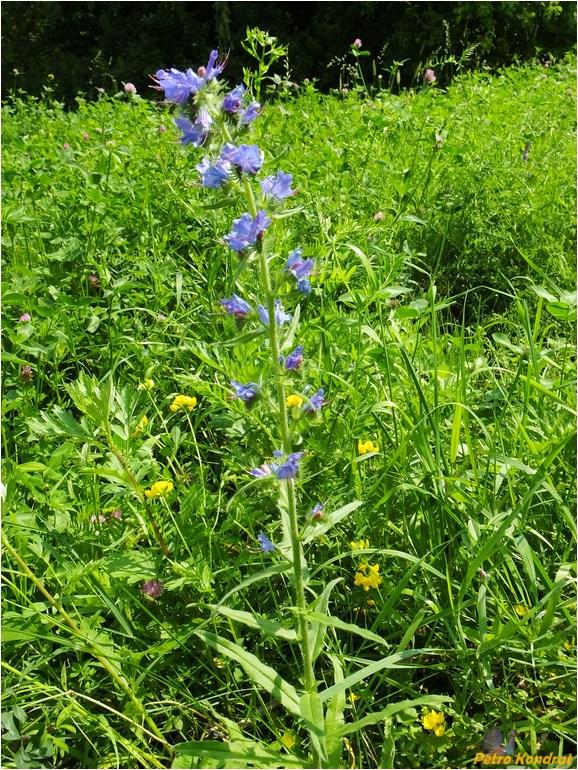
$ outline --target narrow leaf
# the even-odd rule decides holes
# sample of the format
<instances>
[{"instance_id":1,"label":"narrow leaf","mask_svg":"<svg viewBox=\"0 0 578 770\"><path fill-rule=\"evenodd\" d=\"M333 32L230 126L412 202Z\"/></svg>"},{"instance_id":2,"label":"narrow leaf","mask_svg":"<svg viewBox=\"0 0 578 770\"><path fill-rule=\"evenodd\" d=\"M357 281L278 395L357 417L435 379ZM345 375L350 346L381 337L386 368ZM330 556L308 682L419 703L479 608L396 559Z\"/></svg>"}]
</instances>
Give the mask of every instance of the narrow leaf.
<instances>
[{"instance_id":1,"label":"narrow leaf","mask_svg":"<svg viewBox=\"0 0 578 770\"><path fill-rule=\"evenodd\" d=\"M303 761L291 754L283 754L255 742L248 741L223 742L212 740L180 743L173 746L175 752L184 756L215 760L217 768L231 766L237 767L290 768L304 768Z\"/></svg>"},{"instance_id":2,"label":"narrow leaf","mask_svg":"<svg viewBox=\"0 0 578 770\"><path fill-rule=\"evenodd\" d=\"M247 626L261 631L268 636L282 638L289 641L297 641L298 637L295 630L283 627L280 623L268 619L255 616L251 613L231 608L221 605L208 605L212 610L228 617Z\"/></svg>"},{"instance_id":3,"label":"narrow leaf","mask_svg":"<svg viewBox=\"0 0 578 770\"><path fill-rule=\"evenodd\" d=\"M222 654L239 663L255 684L261 687L275 698L291 713L296 716L300 716L299 695L293 686L287 682L271 667L263 663L255 656L236 644L227 640L218 637L214 634L206 631L196 629L195 634L218 653Z\"/></svg>"}]
</instances>

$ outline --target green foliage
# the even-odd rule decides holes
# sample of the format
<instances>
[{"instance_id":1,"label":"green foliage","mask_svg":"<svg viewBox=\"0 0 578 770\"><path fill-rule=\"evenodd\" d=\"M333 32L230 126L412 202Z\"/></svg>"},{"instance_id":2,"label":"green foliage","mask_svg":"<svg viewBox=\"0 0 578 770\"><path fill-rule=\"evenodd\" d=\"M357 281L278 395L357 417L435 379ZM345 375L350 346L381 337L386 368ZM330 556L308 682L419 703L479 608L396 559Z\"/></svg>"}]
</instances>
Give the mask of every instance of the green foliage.
<instances>
[{"instance_id":1,"label":"green foliage","mask_svg":"<svg viewBox=\"0 0 578 770\"><path fill-rule=\"evenodd\" d=\"M303 697L293 608L286 601L292 578L281 548L270 557L255 547L259 529L281 544L283 534L273 490L245 473L276 447L269 408L230 401L230 380L268 382L260 351L264 337L222 316L217 301L235 290L240 264L219 242L239 211L196 184L199 153L179 147L167 112L123 92L68 112L47 93L41 101L24 96L3 109L4 484L3 767L308 767L312 748L332 767L441 767L470 764L485 731L494 724L517 727L520 750L574 754L575 647L575 297L569 264L575 248L572 63L460 76L446 93L435 86L398 96L320 95L311 84L295 94L283 90L256 126L269 168L291 170L302 211L270 229L271 259L281 265L289 244L302 244L319 266L293 344L305 344L311 387L324 387L329 401L321 418L302 416L295 427L309 448L300 485L303 544L310 566L306 612L320 695ZM353 583L363 564L379 565L380 586L366 591ZM443 736L424 729L423 718L431 709L446 714ZM198 398L193 411L169 410L177 393ZM175 485L166 497L149 498L145 492L162 479ZM165 584L158 600L140 590L154 578ZM357 442L369 439L378 450L359 455ZM322 501L324 517L316 523L308 513ZM290 304L295 300L288 283L278 287Z\"/></svg>"}]
</instances>

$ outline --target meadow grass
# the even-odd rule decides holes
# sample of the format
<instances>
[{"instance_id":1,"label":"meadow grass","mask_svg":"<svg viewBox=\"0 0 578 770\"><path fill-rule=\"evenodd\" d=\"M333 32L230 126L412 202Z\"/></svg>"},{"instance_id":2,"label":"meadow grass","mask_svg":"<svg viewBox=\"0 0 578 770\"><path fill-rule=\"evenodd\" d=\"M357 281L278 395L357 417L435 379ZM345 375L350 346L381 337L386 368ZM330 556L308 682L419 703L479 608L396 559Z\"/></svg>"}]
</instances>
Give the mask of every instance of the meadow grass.
<instances>
[{"instance_id":1,"label":"meadow grass","mask_svg":"<svg viewBox=\"0 0 578 770\"><path fill-rule=\"evenodd\" d=\"M311 83L276 95L255 127L257 143L267 150L264 172L290 167L297 191L294 217L275 222L267 238L273 261L300 242L317 265L313 292L303 301L295 343L306 343L311 388L323 387L329 402L321 416L300 419L298 427L309 454L298 484L304 511L321 502L334 510L356 498L364 503L333 529L307 545L313 591L339 579L319 613L330 612L315 675L329 689L375 662L375 674L347 690L340 767L459 767L471 761L489 727L517 728L520 751L575 755L575 294L574 290L575 212L574 61L551 67L525 67L459 77L446 93L432 86L400 95L319 94ZM230 295L243 264L222 245L237 204L200 188L195 168L202 153L178 145L168 109L124 93L87 101L68 112L47 91L40 101L22 94L3 107L4 536L3 767L268 767L284 751L288 767L310 767L308 734L250 679L244 666L200 641L208 632L238 644L294 682L301 666L290 624L289 580L277 557L259 551L256 532L279 535L274 491L251 480L246 471L275 447L272 415L230 400L230 380L265 382L261 337L219 312L219 299ZM219 756L219 742L246 740L249 735L271 749L271 760ZM362 561L379 564L382 585L366 592L353 581ZM170 497L146 502L141 491L163 477L176 485ZM172 752L173 745L206 740L206 758ZM198 398L192 412L171 413L169 405L177 393ZM426 730L423 719L433 707L445 715L444 731ZM161 580L165 590L156 601L140 590L150 580ZM359 442L371 441L376 450L360 453ZM228 611L211 612L226 597Z\"/></svg>"}]
</instances>

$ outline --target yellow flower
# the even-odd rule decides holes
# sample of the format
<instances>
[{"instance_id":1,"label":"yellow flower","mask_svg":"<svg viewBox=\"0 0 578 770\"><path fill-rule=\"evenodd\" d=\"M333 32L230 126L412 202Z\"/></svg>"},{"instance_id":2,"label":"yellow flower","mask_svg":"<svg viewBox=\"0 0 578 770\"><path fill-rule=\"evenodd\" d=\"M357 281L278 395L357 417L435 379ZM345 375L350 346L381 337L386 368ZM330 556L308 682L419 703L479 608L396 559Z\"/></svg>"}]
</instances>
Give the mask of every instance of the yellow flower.
<instances>
[{"instance_id":1,"label":"yellow flower","mask_svg":"<svg viewBox=\"0 0 578 770\"><path fill-rule=\"evenodd\" d=\"M379 451L379 448L377 444L373 444L371 440L364 441L358 440L358 451L361 456L366 453L375 452Z\"/></svg>"},{"instance_id":2,"label":"yellow flower","mask_svg":"<svg viewBox=\"0 0 578 770\"><path fill-rule=\"evenodd\" d=\"M423 716L422 721L423 727L427 730L434 733L437 737L441 737L443 735L445 728L444 724L445 716L443 712L437 712L432 710Z\"/></svg>"},{"instance_id":3,"label":"yellow flower","mask_svg":"<svg viewBox=\"0 0 578 770\"><path fill-rule=\"evenodd\" d=\"M138 385L138 390L142 391L143 390L149 390L149 391L153 388L155 383L152 379L148 378L146 378L143 382Z\"/></svg>"},{"instance_id":4,"label":"yellow flower","mask_svg":"<svg viewBox=\"0 0 578 770\"><path fill-rule=\"evenodd\" d=\"M143 429L148 425L148 419L146 415L144 415L139 422L135 429L130 435L132 437L137 437L141 434Z\"/></svg>"},{"instance_id":5,"label":"yellow flower","mask_svg":"<svg viewBox=\"0 0 578 770\"><path fill-rule=\"evenodd\" d=\"M304 402L303 398L297 395L290 395L286 400L286 406L289 408L294 407L298 407Z\"/></svg>"},{"instance_id":6,"label":"yellow flower","mask_svg":"<svg viewBox=\"0 0 578 770\"><path fill-rule=\"evenodd\" d=\"M514 606L515 612L519 615L517 616L523 617L528 611L526 608L519 604Z\"/></svg>"},{"instance_id":7,"label":"yellow flower","mask_svg":"<svg viewBox=\"0 0 578 770\"><path fill-rule=\"evenodd\" d=\"M349 695L349 701L352 703L360 699L360 696L352 692Z\"/></svg>"},{"instance_id":8,"label":"yellow flower","mask_svg":"<svg viewBox=\"0 0 578 770\"><path fill-rule=\"evenodd\" d=\"M153 499L168 495L172 491L174 487L173 482L171 481L162 480L157 482L151 486L150 490L145 490L145 495L151 499Z\"/></svg>"},{"instance_id":9,"label":"yellow flower","mask_svg":"<svg viewBox=\"0 0 578 770\"><path fill-rule=\"evenodd\" d=\"M288 750L292 749L296 742L294 735L290 732L285 732L281 738L280 741Z\"/></svg>"},{"instance_id":10,"label":"yellow flower","mask_svg":"<svg viewBox=\"0 0 578 770\"><path fill-rule=\"evenodd\" d=\"M572 650L572 646L570 642L567 640L566 640L563 645L566 650L570 651Z\"/></svg>"},{"instance_id":11,"label":"yellow flower","mask_svg":"<svg viewBox=\"0 0 578 770\"><path fill-rule=\"evenodd\" d=\"M196 406L197 402L196 397L191 397L183 395L179 395L175 397L175 398L169 408L173 412L177 412L182 409L186 409L190 412Z\"/></svg>"},{"instance_id":12,"label":"yellow flower","mask_svg":"<svg viewBox=\"0 0 578 770\"><path fill-rule=\"evenodd\" d=\"M352 550L354 550L358 548L361 549L365 549L369 548L369 541L370 540L361 538L359 541L359 545L356 541L351 541L350 544Z\"/></svg>"},{"instance_id":13,"label":"yellow flower","mask_svg":"<svg viewBox=\"0 0 578 770\"><path fill-rule=\"evenodd\" d=\"M373 607L375 604L375 600L371 599L368 599L367 601L367 605L371 607Z\"/></svg>"},{"instance_id":14,"label":"yellow flower","mask_svg":"<svg viewBox=\"0 0 578 770\"><path fill-rule=\"evenodd\" d=\"M354 585L357 586L362 586L365 591L369 591L370 589L377 588L382 582L382 581L378 574L379 572L379 565L366 565L365 563L361 563L355 576Z\"/></svg>"}]
</instances>

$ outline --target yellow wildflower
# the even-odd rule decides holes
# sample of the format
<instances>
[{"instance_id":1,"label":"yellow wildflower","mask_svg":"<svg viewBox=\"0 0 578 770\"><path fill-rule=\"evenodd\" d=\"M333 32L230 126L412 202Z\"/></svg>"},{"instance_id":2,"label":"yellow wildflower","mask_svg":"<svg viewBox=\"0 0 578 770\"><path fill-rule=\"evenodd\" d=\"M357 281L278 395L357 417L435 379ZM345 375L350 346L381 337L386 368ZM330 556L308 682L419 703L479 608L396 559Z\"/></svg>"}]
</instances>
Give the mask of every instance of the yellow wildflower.
<instances>
[{"instance_id":1,"label":"yellow wildflower","mask_svg":"<svg viewBox=\"0 0 578 770\"><path fill-rule=\"evenodd\" d=\"M138 390L143 391L141 390L145 390L150 391L154 386L154 380L150 379L151 378L146 378L143 382L138 385Z\"/></svg>"},{"instance_id":2,"label":"yellow wildflower","mask_svg":"<svg viewBox=\"0 0 578 770\"><path fill-rule=\"evenodd\" d=\"M289 750L290 750L295 746L296 740L292 732L285 732L279 741Z\"/></svg>"},{"instance_id":3,"label":"yellow wildflower","mask_svg":"<svg viewBox=\"0 0 578 770\"><path fill-rule=\"evenodd\" d=\"M179 395L175 397L175 398L169 408L173 412L177 412L182 409L186 409L190 412L196 406L197 402L196 397L191 397L183 395Z\"/></svg>"},{"instance_id":4,"label":"yellow wildflower","mask_svg":"<svg viewBox=\"0 0 578 770\"><path fill-rule=\"evenodd\" d=\"M358 451L361 456L366 453L375 452L379 451L379 448L377 444L373 444L371 440L364 441L358 440Z\"/></svg>"},{"instance_id":5,"label":"yellow wildflower","mask_svg":"<svg viewBox=\"0 0 578 770\"><path fill-rule=\"evenodd\" d=\"M148 424L148 419L146 415L144 415L139 422L135 429L130 435L132 437L137 437L141 434L144 429Z\"/></svg>"},{"instance_id":6,"label":"yellow wildflower","mask_svg":"<svg viewBox=\"0 0 578 770\"><path fill-rule=\"evenodd\" d=\"M352 550L354 550L358 548L361 549L365 549L369 548L369 541L370 540L361 538L358 543L355 541L351 541L350 544Z\"/></svg>"},{"instance_id":7,"label":"yellow wildflower","mask_svg":"<svg viewBox=\"0 0 578 770\"><path fill-rule=\"evenodd\" d=\"M350 702L353 703L361 698L360 697L360 696L352 692L351 692L348 697Z\"/></svg>"},{"instance_id":8,"label":"yellow wildflower","mask_svg":"<svg viewBox=\"0 0 578 770\"><path fill-rule=\"evenodd\" d=\"M379 565L368 565L364 563L361 563L355 576L354 585L357 586L362 586L365 591L368 591L369 589L378 588L382 581L378 574L379 572Z\"/></svg>"},{"instance_id":9,"label":"yellow wildflower","mask_svg":"<svg viewBox=\"0 0 578 770\"><path fill-rule=\"evenodd\" d=\"M566 640L563 645L566 650L570 651L572 650L572 646L570 642L567 640Z\"/></svg>"},{"instance_id":10,"label":"yellow wildflower","mask_svg":"<svg viewBox=\"0 0 578 770\"><path fill-rule=\"evenodd\" d=\"M518 604L514 607L516 614L517 612L518 616L523 617L529 611L523 606Z\"/></svg>"},{"instance_id":11,"label":"yellow wildflower","mask_svg":"<svg viewBox=\"0 0 578 770\"><path fill-rule=\"evenodd\" d=\"M427 730L434 733L437 737L441 737L444 733L445 727L444 723L445 719L445 716L443 712L437 712L433 710L423 716L422 721L423 727Z\"/></svg>"},{"instance_id":12,"label":"yellow wildflower","mask_svg":"<svg viewBox=\"0 0 578 770\"><path fill-rule=\"evenodd\" d=\"M145 490L145 495L151 499L155 499L169 494L173 490L174 486L172 481L161 480L157 482L151 486L150 490Z\"/></svg>"},{"instance_id":13,"label":"yellow wildflower","mask_svg":"<svg viewBox=\"0 0 578 770\"><path fill-rule=\"evenodd\" d=\"M367 601L367 605L371 607L373 607L375 604L375 600L371 599L368 599Z\"/></svg>"},{"instance_id":14,"label":"yellow wildflower","mask_svg":"<svg viewBox=\"0 0 578 770\"><path fill-rule=\"evenodd\" d=\"M295 407L299 407L304 402L304 398L294 394L287 397L286 401L286 405L288 408Z\"/></svg>"}]
</instances>

